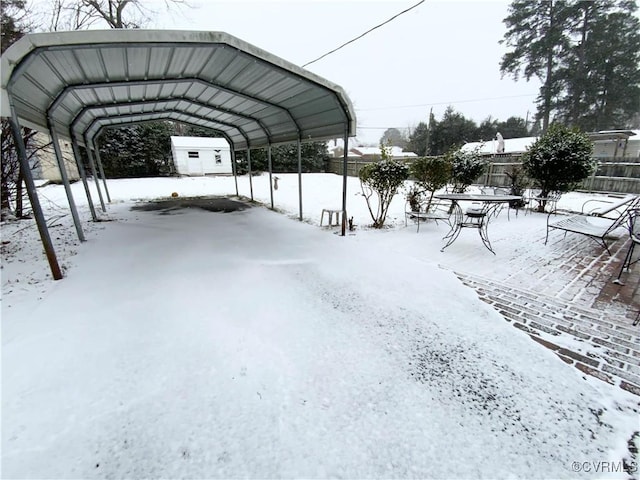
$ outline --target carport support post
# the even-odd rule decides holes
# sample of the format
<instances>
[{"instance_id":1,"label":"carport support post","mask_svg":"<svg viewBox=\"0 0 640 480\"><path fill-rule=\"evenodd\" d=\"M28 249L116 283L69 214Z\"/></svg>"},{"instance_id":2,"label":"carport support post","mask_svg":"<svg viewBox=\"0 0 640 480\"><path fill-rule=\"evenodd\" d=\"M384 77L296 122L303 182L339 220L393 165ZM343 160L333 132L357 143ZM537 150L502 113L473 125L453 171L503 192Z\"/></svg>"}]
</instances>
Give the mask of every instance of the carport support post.
<instances>
[{"instance_id":1,"label":"carport support post","mask_svg":"<svg viewBox=\"0 0 640 480\"><path fill-rule=\"evenodd\" d=\"M12 100L10 100L11 117L9 119L19 160L23 175L23 177L41 239L53 278L56 280L62 279L63 277L49 233L41 206L38 198L29 163L27 159L25 145L21 133L18 118Z\"/></svg>"},{"instance_id":2,"label":"carport support post","mask_svg":"<svg viewBox=\"0 0 640 480\"><path fill-rule=\"evenodd\" d=\"M96 158L96 160L100 174L102 178L105 191L107 198L108 203L111 203L111 200L107 185L106 178L104 172L98 147L96 140L94 139L92 143Z\"/></svg>"},{"instance_id":3,"label":"carport support post","mask_svg":"<svg viewBox=\"0 0 640 480\"><path fill-rule=\"evenodd\" d=\"M101 206L103 212L106 212L106 209L99 182L99 178L97 172L94 161L90 143L87 141L87 137L85 135L85 145L89 161L90 166L94 180L97 190Z\"/></svg>"},{"instance_id":4,"label":"carport support post","mask_svg":"<svg viewBox=\"0 0 640 480\"><path fill-rule=\"evenodd\" d=\"M72 216L79 240L82 242L86 241L82 229L81 224L71 189L66 169L64 158L60 149L59 138L49 117L47 120L55 155L58 165L61 177L65 190Z\"/></svg>"},{"instance_id":5,"label":"carport support post","mask_svg":"<svg viewBox=\"0 0 640 480\"><path fill-rule=\"evenodd\" d=\"M235 150L231 150L231 154L232 170L234 177L236 195L238 198L239 194L237 176L237 170L236 159Z\"/></svg>"},{"instance_id":6,"label":"carport support post","mask_svg":"<svg viewBox=\"0 0 640 480\"><path fill-rule=\"evenodd\" d=\"M94 222L98 222L98 218L96 214L91 195L85 172L80 153L79 147L76 140L75 135L71 134L71 141L73 153L75 158L79 173L81 177L87 198L92 218Z\"/></svg>"},{"instance_id":7,"label":"carport support post","mask_svg":"<svg viewBox=\"0 0 640 480\"><path fill-rule=\"evenodd\" d=\"M268 159L267 157L268 162L269 180L270 192L271 208L273 211L274 207L273 187L272 178L272 163L271 148L271 144L269 144L268 147L267 153Z\"/></svg>"},{"instance_id":8,"label":"carport support post","mask_svg":"<svg viewBox=\"0 0 640 480\"><path fill-rule=\"evenodd\" d=\"M343 166L343 181L342 204L342 215L341 236L346 236L346 219L347 187L347 170L348 162L347 164L348 154L348 128L346 128L344 137Z\"/></svg>"},{"instance_id":9,"label":"carport support post","mask_svg":"<svg viewBox=\"0 0 640 480\"><path fill-rule=\"evenodd\" d=\"M302 171L301 148L301 141L298 137L297 144L298 166L298 173L299 207L299 220L302 221L303 219L303 214L302 191Z\"/></svg>"},{"instance_id":10,"label":"carport support post","mask_svg":"<svg viewBox=\"0 0 640 480\"><path fill-rule=\"evenodd\" d=\"M251 155L251 151L249 147L247 150L248 174L249 176L250 196L250 197L253 202L254 199L253 193L252 174Z\"/></svg>"}]
</instances>

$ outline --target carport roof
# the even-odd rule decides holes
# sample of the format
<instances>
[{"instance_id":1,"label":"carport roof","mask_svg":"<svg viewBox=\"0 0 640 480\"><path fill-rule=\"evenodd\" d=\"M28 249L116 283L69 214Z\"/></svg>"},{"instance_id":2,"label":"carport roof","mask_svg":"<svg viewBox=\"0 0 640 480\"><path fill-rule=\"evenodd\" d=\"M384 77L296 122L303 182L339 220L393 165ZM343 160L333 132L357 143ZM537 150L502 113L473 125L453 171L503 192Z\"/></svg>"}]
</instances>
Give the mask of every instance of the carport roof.
<instances>
[{"instance_id":1,"label":"carport roof","mask_svg":"<svg viewBox=\"0 0 640 480\"><path fill-rule=\"evenodd\" d=\"M21 124L45 132L52 126L60 137L70 139L74 137L82 144L91 140L103 127L132 121L164 118L184 121L219 131L239 150L298 140L318 140L355 135L356 121L351 102L341 87L278 57L223 32L152 30L95 30L28 34L9 47L1 57L2 116L10 116L9 101L13 106Z\"/></svg>"}]
</instances>

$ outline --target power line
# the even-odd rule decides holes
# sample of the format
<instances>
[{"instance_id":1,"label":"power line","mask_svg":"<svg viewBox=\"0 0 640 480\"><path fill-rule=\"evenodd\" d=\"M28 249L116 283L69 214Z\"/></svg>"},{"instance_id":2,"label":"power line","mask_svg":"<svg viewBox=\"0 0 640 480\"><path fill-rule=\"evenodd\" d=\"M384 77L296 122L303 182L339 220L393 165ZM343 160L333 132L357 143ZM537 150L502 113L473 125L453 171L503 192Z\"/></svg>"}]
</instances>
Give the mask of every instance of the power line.
<instances>
[{"instance_id":1,"label":"power line","mask_svg":"<svg viewBox=\"0 0 640 480\"><path fill-rule=\"evenodd\" d=\"M391 128L402 129L408 128L406 127L379 127L367 126L363 126L357 125L357 129L370 130L378 130Z\"/></svg>"},{"instance_id":2,"label":"power line","mask_svg":"<svg viewBox=\"0 0 640 480\"><path fill-rule=\"evenodd\" d=\"M503 99L527 97L534 97L538 94L522 94L520 95L515 95L495 97L461 100L456 100L441 102L436 102L423 104L405 105L383 107L363 108L356 108L357 111L369 111L386 110L406 108L411 108L426 107L436 105L444 105L485 101L499 100Z\"/></svg>"},{"instance_id":3,"label":"power line","mask_svg":"<svg viewBox=\"0 0 640 480\"><path fill-rule=\"evenodd\" d=\"M382 23L377 25L358 36L334 49L311 61L301 66L303 68L307 66L318 61L352 43L370 33L374 30L392 21L401 15L415 8L421 4L425 2L425 0L420 0L418 3L405 10L400 12Z\"/></svg>"}]
</instances>

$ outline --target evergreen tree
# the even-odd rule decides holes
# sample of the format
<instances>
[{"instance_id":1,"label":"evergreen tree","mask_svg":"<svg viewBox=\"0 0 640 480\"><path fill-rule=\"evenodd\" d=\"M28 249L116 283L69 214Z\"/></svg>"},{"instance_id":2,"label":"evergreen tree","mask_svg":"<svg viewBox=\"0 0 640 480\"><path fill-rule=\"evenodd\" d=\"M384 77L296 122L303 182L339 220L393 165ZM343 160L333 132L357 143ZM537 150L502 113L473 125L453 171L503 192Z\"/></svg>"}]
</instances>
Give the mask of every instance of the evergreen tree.
<instances>
[{"instance_id":1,"label":"evergreen tree","mask_svg":"<svg viewBox=\"0 0 640 480\"><path fill-rule=\"evenodd\" d=\"M587 130L595 130L634 127L635 116L640 109L640 20L637 16L637 2L633 0L566 0L515 0L510 4L509 15L503 20L508 29L501 43L506 43L510 50L503 56L500 66L501 74L511 74L517 79L522 72L527 80L536 75L542 82L538 103L538 118L542 120L543 133L552 119Z\"/></svg>"},{"instance_id":2,"label":"evergreen tree","mask_svg":"<svg viewBox=\"0 0 640 480\"><path fill-rule=\"evenodd\" d=\"M136 176L131 170L135 170L131 148L135 148L136 136L135 127L127 126L128 127L108 128L98 137L97 145L100 150L105 175L110 178L132 177Z\"/></svg>"},{"instance_id":3,"label":"evergreen tree","mask_svg":"<svg viewBox=\"0 0 640 480\"><path fill-rule=\"evenodd\" d=\"M407 140L402 132L396 128L388 128L384 133L380 140L380 142L388 145L400 147L404 149L407 147L408 140Z\"/></svg>"},{"instance_id":4,"label":"evergreen tree","mask_svg":"<svg viewBox=\"0 0 640 480\"><path fill-rule=\"evenodd\" d=\"M301 144L301 161L303 173L322 172L325 170L326 163L329 159L329 155L326 142L305 142ZM272 157L272 171L276 173L294 173L298 171L298 154L297 143L289 143L272 147L271 151ZM266 148L251 149L251 162L252 172L268 171L268 153ZM247 173L248 169L247 152L243 151L237 154L238 168L238 173L241 174Z\"/></svg>"},{"instance_id":5,"label":"evergreen tree","mask_svg":"<svg viewBox=\"0 0 640 480\"><path fill-rule=\"evenodd\" d=\"M170 137L174 132L173 126L170 122L162 121L143 123L137 126L136 133L139 140L141 149L138 154L141 158L146 176L168 175L175 171L171 149Z\"/></svg>"},{"instance_id":6,"label":"evergreen tree","mask_svg":"<svg viewBox=\"0 0 640 480\"><path fill-rule=\"evenodd\" d=\"M484 120L479 125L474 137L479 140L486 141L495 138L497 132L502 132L498 126L498 121L489 116Z\"/></svg>"},{"instance_id":7,"label":"evergreen tree","mask_svg":"<svg viewBox=\"0 0 640 480\"><path fill-rule=\"evenodd\" d=\"M101 154L101 158L106 176L114 178L139 177L145 177L172 174L175 170L171 151L170 136L176 133L174 123L162 121L144 123L132 126L109 128L99 137L98 144Z\"/></svg>"},{"instance_id":8,"label":"evergreen tree","mask_svg":"<svg viewBox=\"0 0 640 480\"><path fill-rule=\"evenodd\" d=\"M431 155L441 155L447 152L452 148L456 146L460 146L465 143L480 140L477 136L478 127L474 121L466 118L463 114L455 111L451 105L446 110L441 121L433 121L429 133L429 150Z\"/></svg>"},{"instance_id":9,"label":"evergreen tree","mask_svg":"<svg viewBox=\"0 0 640 480\"><path fill-rule=\"evenodd\" d=\"M573 7L576 13L572 16L580 18L573 34L577 40L565 67L561 73L567 90L558 106L558 116L563 122L580 128L587 131L631 127L634 115L640 110L640 20L633 14L638 10L635 1L625 1L616 3L610 0L597 0L593 1L579 1Z\"/></svg>"},{"instance_id":10,"label":"evergreen tree","mask_svg":"<svg viewBox=\"0 0 640 480\"><path fill-rule=\"evenodd\" d=\"M222 136L216 131L205 127L203 127L192 125L179 125L176 130L177 131L176 135L184 136L201 137L218 137Z\"/></svg>"},{"instance_id":11,"label":"evergreen tree","mask_svg":"<svg viewBox=\"0 0 640 480\"><path fill-rule=\"evenodd\" d=\"M507 30L502 41L510 49L503 57L500 64L500 73L511 75L517 80L522 73L527 80L537 76L543 84L538 99L538 115L542 120L542 127L545 131L549 125L554 103L560 93L562 85L558 81L558 72L568 53L570 43L568 30L571 24L571 14L576 12L567 6L567 2L554 0L514 0L509 7L509 14L504 20Z\"/></svg>"},{"instance_id":12,"label":"evergreen tree","mask_svg":"<svg viewBox=\"0 0 640 480\"><path fill-rule=\"evenodd\" d=\"M408 151L414 152L419 156L423 156L429 154L428 149L428 141L429 133L427 124L421 121L410 133L409 138L406 149Z\"/></svg>"},{"instance_id":13,"label":"evergreen tree","mask_svg":"<svg viewBox=\"0 0 640 480\"><path fill-rule=\"evenodd\" d=\"M498 131L502 134L503 138L507 139L510 138L514 138L525 137L530 135L529 131L527 127L525 119L519 117L511 116L505 122L498 121L496 126Z\"/></svg>"},{"instance_id":14,"label":"evergreen tree","mask_svg":"<svg viewBox=\"0 0 640 480\"><path fill-rule=\"evenodd\" d=\"M511 116L505 121L501 121L488 117L479 125L473 138L477 140L488 141L494 139L499 131L504 138L515 138L528 136L528 132L525 120L520 117Z\"/></svg>"}]
</instances>

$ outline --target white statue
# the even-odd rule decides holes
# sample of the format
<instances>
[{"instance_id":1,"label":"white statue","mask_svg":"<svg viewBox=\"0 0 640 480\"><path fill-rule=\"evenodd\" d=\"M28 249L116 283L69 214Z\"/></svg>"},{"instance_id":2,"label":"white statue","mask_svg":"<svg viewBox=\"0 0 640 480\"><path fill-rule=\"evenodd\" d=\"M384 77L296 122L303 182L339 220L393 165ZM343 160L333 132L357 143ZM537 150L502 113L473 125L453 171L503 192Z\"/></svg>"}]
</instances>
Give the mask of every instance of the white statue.
<instances>
[{"instance_id":1,"label":"white statue","mask_svg":"<svg viewBox=\"0 0 640 480\"><path fill-rule=\"evenodd\" d=\"M496 134L496 138L498 142L497 147L497 153L504 153L505 149L505 143L503 138L501 134L499 132Z\"/></svg>"}]
</instances>

